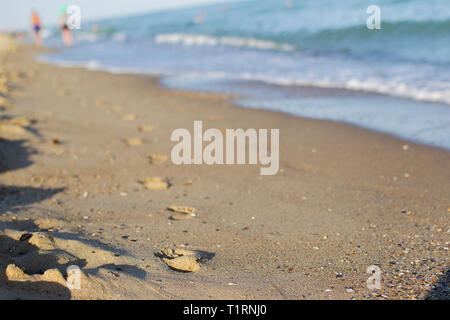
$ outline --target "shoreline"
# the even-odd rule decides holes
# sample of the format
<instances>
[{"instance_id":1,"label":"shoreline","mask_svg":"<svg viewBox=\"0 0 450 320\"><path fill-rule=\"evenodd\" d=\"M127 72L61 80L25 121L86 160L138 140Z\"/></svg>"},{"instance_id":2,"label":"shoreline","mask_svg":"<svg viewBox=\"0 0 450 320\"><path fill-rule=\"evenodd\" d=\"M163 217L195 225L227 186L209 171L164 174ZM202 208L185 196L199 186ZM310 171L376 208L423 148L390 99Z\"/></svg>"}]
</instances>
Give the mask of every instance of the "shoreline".
<instances>
[{"instance_id":1,"label":"shoreline","mask_svg":"<svg viewBox=\"0 0 450 320\"><path fill-rule=\"evenodd\" d=\"M354 299L401 299L446 298L438 287L449 267L446 253L448 229L450 153L446 150L409 142L405 151L405 140L342 123L301 118L275 111L250 109L235 106L227 95L164 89L155 78L80 69L64 69L34 61L32 47L22 46L18 52L7 57L9 72L24 72L24 77L13 81L10 99L13 107L5 111L8 115L33 119L23 136L3 137L4 162L0 180L3 189L2 196L0 226L12 241L18 241L22 232L41 232L52 236L58 246L85 263L82 269L87 287L78 292L64 290L60 276L40 276L36 285L35 270L24 265L26 275L13 278L7 273L6 286L15 289L0 293L1 298L36 297L55 298L54 292L46 293L40 286L58 283L59 298L86 299L150 298L155 299ZM280 128L280 172L275 176L261 177L256 166L174 166L170 161L170 133L177 128L191 128L195 119L201 119L207 128ZM157 254L167 248L205 251L213 256L200 263L200 270L194 273L181 273L170 269ZM367 267L376 264L383 270L383 291L370 291L365 285ZM166 208L173 205L194 207L198 216L181 221L172 219L173 214ZM170 181L168 190L146 190L139 179L161 177ZM149 163L149 153L169 156L165 163ZM131 146L124 142L128 138L138 138L142 145ZM41 269L62 269L63 265L40 265ZM138 131L139 126L153 126L147 131ZM6 141L21 141L18 146Z\"/></svg>"},{"instance_id":2,"label":"shoreline","mask_svg":"<svg viewBox=\"0 0 450 320\"><path fill-rule=\"evenodd\" d=\"M69 64L58 62L43 61L36 58L38 62L63 68L78 69L96 72L102 72L113 75L121 75L143 77L147 77L152 79L156 79L162 90L171 90L185 92L210 94L228 97L229 103L236 107L250 109L269 111L285 114L289 116L306 119L341 123L365 130L387 135L402 140L406 143L418 144L435 148L450 152L450 147L442 146L432 142L418 141L417 139L405 137L400 133L392 133L384 129L372 128L366 124L366 125L344 120L335 120L327 118L321 118L299 114L296 114L292 111L285 111L262 107L246 106L238 101L248 98L245 93L221 92L215 89L203 90L199 90L192 88L181 88L171 87L162 83L168 78L178 76L175 74L151 74L128 71L115 71L111 70L106 67L90 67L85 64ZM450 107L450 105L440 101L420 100L407 97L397 96L379 92L362 90L363 89L354 90L346 88L326 87L310 85L290 85L286 86L277 84L268 83L261 80L241 79L228 79L224 78L219 80L225 83L230 83L237 84L241 82L245 85L259 87L268 87L279 88L286 91L299 90L306 93L313 92L312 97L328 98L339 97L352 98L364 96L369 99L380 98L392 103L392 101L396 101L411 104L418 103L429 104L436 106Z\"/></svg>"}]
</instances>

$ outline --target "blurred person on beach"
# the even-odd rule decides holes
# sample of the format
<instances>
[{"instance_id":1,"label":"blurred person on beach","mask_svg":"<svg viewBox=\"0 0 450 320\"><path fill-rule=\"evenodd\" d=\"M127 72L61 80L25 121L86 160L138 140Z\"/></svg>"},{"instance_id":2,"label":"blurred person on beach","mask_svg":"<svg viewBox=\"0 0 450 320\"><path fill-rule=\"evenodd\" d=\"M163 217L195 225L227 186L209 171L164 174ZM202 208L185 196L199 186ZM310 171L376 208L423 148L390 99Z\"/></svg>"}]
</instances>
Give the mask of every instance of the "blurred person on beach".
<instances>
[{"instance_id":1,"label":"blurred person on beach","mask_svg":"<svg viewBox=\"0 0 450 320\"><path fill-rule=\"evenodd\" d=\"M205 12L201 12L199 15L194 18L194 22L195 24L199 24L203 22L204 22L205 18Z\"/></svg>"},{"instance_id":2,"label":"blurred person on beach","mask_svg":"<svg viewBox=\"0 0 450 320\"><path fill-rule=\"evenodd\" d=\"M37 12L33 8L31 15L31 22L34 34L35 40L35 42L37 46L41 46L42 45L42 41L40 33L41 29L41 23L40 18Z\"/></svg>"},{"instance_id":3,"label":"blurred person on beach","mask_svg":"<svg viewBox=\"0 0 450 320\"><path fill-rule=\"evenodd\" d=\"M60 25L63 43L67 46L72 46L74 41L72 32L69 27L67 23L68 16L67 15L67 10L66 6L61 6L59 10L60 20Z\"/></svg>"},{"instance_id":4,"label":"blurred person on beach","mask_svg":"<svg viewBox=\"0 0 450 320\"><path fill-rule=\"evenodd\" d=\"M294 3L293 2L288 0L288 1L285 2L285 7L289 9L293 8L294 7Z\"/></svg>"}]
</instances>

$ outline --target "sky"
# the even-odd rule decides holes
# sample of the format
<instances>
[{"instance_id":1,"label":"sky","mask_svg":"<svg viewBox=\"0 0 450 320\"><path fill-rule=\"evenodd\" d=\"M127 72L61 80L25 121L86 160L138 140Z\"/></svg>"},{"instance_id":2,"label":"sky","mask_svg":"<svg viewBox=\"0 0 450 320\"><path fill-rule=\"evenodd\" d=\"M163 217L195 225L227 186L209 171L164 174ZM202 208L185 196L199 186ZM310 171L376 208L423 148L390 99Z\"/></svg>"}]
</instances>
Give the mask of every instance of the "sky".
<instances>
[{"instance_id":1,"label":"sky","mask_svg":"<svg viewBox=\"0 0 450 320\"><path fill-rule=\"evenodd\" d=\"M29 28L30 15L32 8L36 9L40 16L43 24L50 25L55 25L58 21L58 11L61 5L78 5L81 9L81 19L89 20L97 18L110 17L157 10L202 4L222 2L229 2L225 0L0 0L0 30L23 29Z\"/></svg>"}]
</instances>

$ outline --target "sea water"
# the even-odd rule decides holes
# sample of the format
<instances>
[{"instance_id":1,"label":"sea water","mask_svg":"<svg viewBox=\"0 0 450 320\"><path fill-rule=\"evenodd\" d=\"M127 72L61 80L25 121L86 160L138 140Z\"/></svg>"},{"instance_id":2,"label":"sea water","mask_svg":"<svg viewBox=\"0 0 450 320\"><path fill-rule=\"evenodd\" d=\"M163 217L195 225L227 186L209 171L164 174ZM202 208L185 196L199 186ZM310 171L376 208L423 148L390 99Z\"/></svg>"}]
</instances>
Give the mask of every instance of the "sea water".
<instances>
[{"instance_id":1,"label":"sea water","mask_svg":"<svg viewBox=\"0 0 450 320\"><path fill-rule=\"evenodd\" d=\"M450 0L320 0L255 0L250 1L237 1L94 21L83 21L81 30L75 32L76 46L54 54L41 56L41 60L67 66L83 66L90 69L122 73L136 73L162 76L162 83L170 88L239 94L237 103L245 107L260 108L286 112L292 115L345 122L419 142L450 149ZM366 27L367 14L366 10L369 5L378 5L381 13L381 28L371 30ZM61 46L57 28L45 41L48 46Z\"/></svg>"}]
</instances>

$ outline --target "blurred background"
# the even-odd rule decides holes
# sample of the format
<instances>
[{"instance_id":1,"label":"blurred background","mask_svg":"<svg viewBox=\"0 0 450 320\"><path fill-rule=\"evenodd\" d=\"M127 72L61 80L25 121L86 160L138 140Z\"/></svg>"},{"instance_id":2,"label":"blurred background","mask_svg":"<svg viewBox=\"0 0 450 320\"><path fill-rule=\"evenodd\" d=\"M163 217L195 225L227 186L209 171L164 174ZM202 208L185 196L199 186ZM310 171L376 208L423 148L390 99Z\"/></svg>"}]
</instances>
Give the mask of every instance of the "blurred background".
<instances>
[{"instance_id":1,"label":"blurred background","mask_svg":"<svg viewBox=\"0 0 450 320\"><path fill-rule=\"evenodd\" d=\"M293 115L346 122L420 142L450 149L450 0L318 0L182 1L175 0L159 1L129 0L125 1L77 1L81 9L81 29L74 31L75 45L52 54L43 54L38 57L41 61L67 66L82 66L90 69L161 76L162 84L170 88L239 94L237 103L244 107L263 108L286 112ZM44 47L63 48L58 21L58 7L65 3L58 1L23 1L7 1L0 3L0 30L8 32L24 32L24 41L29 41L29 17L33 7L40 14L43 26L42 33ZM369 16L366 11L371 4L381 8L381 29L369 30L365 24Z\"/></svg>"}]
</instances>

